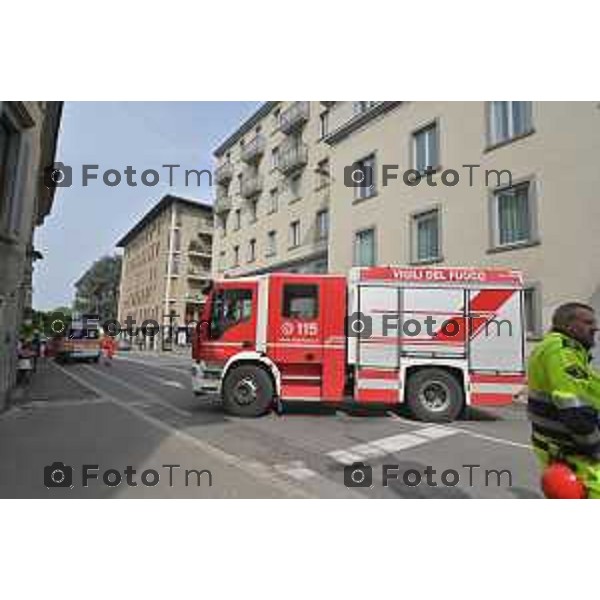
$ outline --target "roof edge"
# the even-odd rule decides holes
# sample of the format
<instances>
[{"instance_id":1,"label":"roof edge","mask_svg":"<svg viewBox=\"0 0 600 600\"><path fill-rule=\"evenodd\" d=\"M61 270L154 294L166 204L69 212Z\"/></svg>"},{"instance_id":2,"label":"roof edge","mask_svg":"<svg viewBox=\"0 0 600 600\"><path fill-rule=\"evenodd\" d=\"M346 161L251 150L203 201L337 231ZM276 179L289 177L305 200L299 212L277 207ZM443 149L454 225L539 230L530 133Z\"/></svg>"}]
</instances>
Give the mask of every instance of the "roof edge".
<instances>
[{"instance_id":1,"label":"roof edge","mask_svg":"<svg viewBox=\"0 0 600 600\"><path fill-rule=\"evenodd\" d=\"M248 118L230 135L213 151L213 155L218 158L224 154L226 150L231 147L256 124L280 103L280 101L266 101Z\"/></svg>"}]
</instances>

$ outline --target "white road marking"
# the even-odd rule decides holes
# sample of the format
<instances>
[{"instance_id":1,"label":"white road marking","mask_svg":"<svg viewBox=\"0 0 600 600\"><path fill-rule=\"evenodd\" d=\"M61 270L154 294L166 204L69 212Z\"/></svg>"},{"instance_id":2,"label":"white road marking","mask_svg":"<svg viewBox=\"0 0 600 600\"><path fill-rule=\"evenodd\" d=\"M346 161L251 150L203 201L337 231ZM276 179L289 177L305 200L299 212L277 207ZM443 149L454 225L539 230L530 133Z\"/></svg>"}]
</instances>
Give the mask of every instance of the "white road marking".
<instances>
[{"instance_id":1,"label":"white road marking","mask_svg":"<svg viewBox=\"0 0 600 600\"><path fill-rule=\"evenodd\" d=\"M375 458L407 449L430 442L433 440L453 435L458 432L453 429L436 425L423 428L411 433L404 433L376 440L366 443L356 445L344 450L335 450L327 453L327 456L339 463L346 465L359 461Z\"/></svg>"},{"instance_id":2,"label":"white road marking","mask_svg":"<svg viewBox=\"0 0 600 600\"><path fill-rule=\"evenodd\" d=\"M472 437L482 439L500 444L505 445L531 450L531 445L515 442L514 441L478 433L468 429L465 429L461 427L457 427L456 430L461 432Z\"/></svg>"},{"instance_id":3,"label":"white road marking","mask_svg":"<svg viewBox=\"0 0 600 600\"><path fill-rule=\"evenodd\" d=\"M313 497L302 489L277 477L276 473L267 465L251 460L247 460L235 455L230 454L212 445L147 414L135 406L108 394L96 386L77 375L58 365L54 365L81 385L97 394L106 398L117 406L159 429L193 446L218 460L245 472L253 477L262 479L287 494L292 494L298 497L308 498Z\"/></svg>"},{"instance_id":4,"label":"white road marking","mask_svg":"<svg viewBox=\"0 0 600 600\"><path fill-rule=\"evenodd\" d=\"M184 385L176 381L169 380L165 380L161 382L164 385L181 389L185 389Z\"/></svg>"},{"instance_id":5,"label":"white road marking","mask_svg":"<svg viewBox=\"0 0 600 600\"><path fill-rule=\"evenodd\" d=\"M172 380L168 380L152 375L148 373L144 373L144 377L152 380L162 385L173 387L180 389L185 389L185 387L182 383Z\"/></svg>"},{"instance_id":6,"label":"white road marking","mask_svg":"<svg viewBox=\"0 0 600 600\"><path fill-rule=\"evenodd\" d=\"M452 429L455 433L459 432L472 437L482 439L500 444L524 449L531 450L531 445L493 436L488 435L475 432L458 422L452 427L445 425L438 425L438 427L443 428ZM411 424L414 426L421 427L418 434L422 434L423 430L427 428L427 425L401 417L397 415L392 416L388 414L390 418L394 419L406 424Z\"/></svg>"},{"instance_id":7,"label":"white road marking","mask_svg":"<svg viewBox=\"0 0 600 600\"><path fill-rule=\"evenodd\" d=\"M193 413L187 410L183 409L163 400L154 394L145 391L128 383L122 379L113 375L109 375L106 371L94 368L88 365L83 365L84 368L90 371L108 379L129 390L133 393L146 399L156 404L158 404L184 417L192 417Z\"/></svg>"},{"instance_id":8,"label":"white road marking","mask_svg":"<svg viewBox=\"0 0 600 600\"><path fill-rule=\"evenodd\" d=\"M99 398L64 400L50 400L52 401L44 400L33 400L22 405L22 408L33 408L37 409L42 408L61 408L75 406L79 406L91 404L101 404L110 402L110 400L104 397Z\"/></svg>"},{"instance_id":9,"label":"white road marking","mask_svg":"<svg viewBox=\"0 0 600 600\"><path fill-rule=\"evenodd\" d=\"M277 472L291 477L297 480L302 481L315 477L319 474L313 470L308 468L303 461L292 461L288 463L275 464L273 467Z\"/></svg>"},{"instance_id":10,"label":"white road marking","mask_svg":"<svg viewBox=\"0 0 600 600\"><path fill-rule=\"evenodd\" d=\"M191 359L189 367L178 367L165 365L161 365L159 361L153 360L145 360L122 356L115 357L120 361L126 361L139 364L144 366L149 367L156 369L168 370L173 371L181 375L191 375Z\"/></svg>"}]
</instances>

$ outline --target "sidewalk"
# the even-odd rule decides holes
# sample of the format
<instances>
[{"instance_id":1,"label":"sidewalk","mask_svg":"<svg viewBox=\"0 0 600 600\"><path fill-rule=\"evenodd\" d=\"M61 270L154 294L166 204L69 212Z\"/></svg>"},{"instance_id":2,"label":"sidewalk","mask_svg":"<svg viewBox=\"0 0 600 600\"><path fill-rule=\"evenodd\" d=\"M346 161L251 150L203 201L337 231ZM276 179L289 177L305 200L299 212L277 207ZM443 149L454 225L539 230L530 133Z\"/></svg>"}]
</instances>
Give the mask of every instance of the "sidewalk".
<instances>
[{"instance_id":1,"label":"sidewalk","mask_svg":"<svg viewBox=\"0 0 600 600\"><path fill-rule=\"evenodd\" d=\"M32 374L30 383L13 388L9 396L8 410L15 405L19 406L33 402L50 402L58 400L83 400L98 397L90 390L80 385L70 378L65 377L58 369L53 367L51 358L38 359L36 372Z\"/></svg>"},{"instance_id":2,"label":"sidewalk","mask_svg":"<svg viewBox=\"0 0 600 600\"><path fill-rule=\"evenodd\" d=\"M239 457L228 454L202 440L191 428L192 423L175 426L145 411L138 400L127 396L117 397L104 390L102 378L96 377L96 383L83 385L83 379L49 361L40 363L30 385L21 389L11 407L0 415L0 498L266 498L299 497L299 490ZM71 470L73 487L46 487L46 470L58 461ZM129 466L137 471L136 486L128 486L124 477L118 486L112 487L103 482L103 473L113 468L123 474ZM208 470L211 474L211 486L207 485L206 475L201 485L187 484L183 475L187 470L195 471ZM147 470L160 472L160 481L154 487L140 484L141 473ZM93 465L99 477L83 487L83 465ZM172 486L165 465L179 465Z\"/></svg>"}]
</instances>

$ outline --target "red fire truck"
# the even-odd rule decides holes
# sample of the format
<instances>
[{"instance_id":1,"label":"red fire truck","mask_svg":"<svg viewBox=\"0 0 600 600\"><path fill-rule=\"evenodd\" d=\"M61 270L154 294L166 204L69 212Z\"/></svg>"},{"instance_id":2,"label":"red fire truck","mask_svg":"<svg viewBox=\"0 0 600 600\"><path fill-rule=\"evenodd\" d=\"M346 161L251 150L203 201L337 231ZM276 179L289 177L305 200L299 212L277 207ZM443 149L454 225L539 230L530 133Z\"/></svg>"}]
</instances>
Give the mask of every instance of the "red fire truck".
<instances>
[{"instance_id":1,"label":"red fire truck","mask_svg":"<svg viewBox=\"0 0 600 600\"><path fill-rule=\"evenodd\" d=\"M429 421L449 421L457 418L465 406L508 405L525 385L522 273L509 269L445 268L380 266L353 268L348 276L277 273L213 282L194 340L192 376L194 393L217 392L227 412L242 416L259 416L287 401L339 403L348 401L369 405L406 405L416 418Z\"/></svg>"}]
</instances>

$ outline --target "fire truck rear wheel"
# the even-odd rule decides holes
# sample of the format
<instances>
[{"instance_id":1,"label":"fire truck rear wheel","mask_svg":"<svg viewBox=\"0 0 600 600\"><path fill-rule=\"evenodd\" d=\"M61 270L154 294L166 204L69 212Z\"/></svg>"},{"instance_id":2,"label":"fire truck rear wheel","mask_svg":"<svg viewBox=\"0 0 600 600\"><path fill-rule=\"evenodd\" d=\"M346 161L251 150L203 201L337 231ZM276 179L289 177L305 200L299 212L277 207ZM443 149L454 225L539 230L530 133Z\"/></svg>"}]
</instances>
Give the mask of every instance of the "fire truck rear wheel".
<instances>
[{"instance_id":1,"label":"fire truck rear wheel","mask_svg":"<svg viewBox=\"0 0 600 600\"><path fill-rule=\"evenodd\" d=\"M419 371L410 376L407 385L407 396L406 403L413 416L420 420L430 422L447 422L455 420L462 411L464 404L464 396L462 388L458 380L453 375L442 369L432 368Z\"/></svg>"},{"instance_id":2,"label":"fire truck rear wheel","mask_svg":"<svg viewBox=\"0 0 600 600\"><path fill-rule=\"evenodd\" d=\"M271 409L274 395L274 388L272 380L268 373L262 368L252 365L240 365L228 373L223 384L223 406L228 413L243 417L257 417L266 413Z\"/></svg>"}]
</instances>

